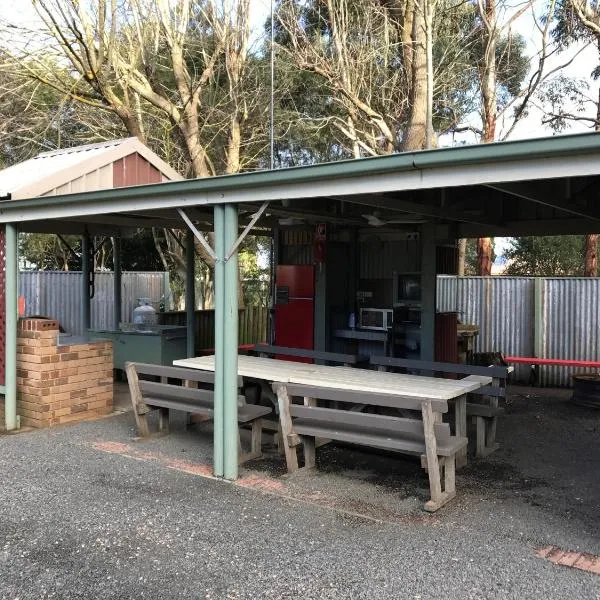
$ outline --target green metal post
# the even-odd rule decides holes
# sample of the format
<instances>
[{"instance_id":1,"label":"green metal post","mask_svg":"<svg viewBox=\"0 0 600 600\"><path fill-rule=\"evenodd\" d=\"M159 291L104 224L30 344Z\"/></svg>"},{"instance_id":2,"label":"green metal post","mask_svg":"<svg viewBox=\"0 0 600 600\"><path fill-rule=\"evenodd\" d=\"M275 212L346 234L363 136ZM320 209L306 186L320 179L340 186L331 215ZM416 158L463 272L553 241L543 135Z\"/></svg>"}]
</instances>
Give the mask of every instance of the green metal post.
<instances>
[{"instance_id":1,"label":"green metal post","mask_svg":"<svg viewBox=\"0 0 600 600\"><path fill-rule=\"evenodd\" d=\"M192 231L189 228L186 233L186 312L187 334L187 358L195 356L195 262L195 239Z\"/></svg>"},{"instance_id":2,"label":"green metal post","mask_svg":"<svg viewBox=\"0 0 600 600\"><path fill-rule=\"evenodd\" d=\"M223 205L214 205L214 217L215 251L216 257L214 273L215 336L215 372L214 395L214 412L213 416L214 430L214 451L213 468L215 476L224 477L224 415L223 411L224 405L224 339L223 335L225 306L225 242L224 228L225 219Z\"/></svg>"},{"instance_id":3,"label":"green metal post","mask_svg":"<svg viewBox=\"0 0 600 600\"><path fill-rule=\"evenodd\" d=\"M82 323L83 335L88 336L88 331L91 326L91 306L89 282L90 280L90 241L87 233L82 237L81 248L82 274L82 287L81 291L82 307L81 305Z\"/></svg>"},{"instance_id":4,"label":"green metal post","mask_svg":"<svg viewBox=\"0 0 600 600\"><path fill-rule=\"evenodd\" d=\"M427 223L422 225L421 236L421 285L422 289L421 326L421 360L435 361L435 325L436 303L436 287L437 283L436 268L436 248L435 225Z\"/></svg>"},{"instance_id":5,"label":"green metal post","mask_svg":"<svg viewBox=\"0 0 600 600\"><path fill-rule=\"evenodd\" d=\"M122 319L122 275L121 252L121 240L118 236L113 239L113 252L114 274L114 329L119 330Z\"/></svg>"},{"instance_id":6,"label":"green metal post","mask_svg":"<svg viewBox=\"0 0 600 600\"><path fill-rule=\"evenodd\" d=\"M5 427L7 431L17 429L19 425L17 415L17 385L16 381L17 369L16 365L17 343L18 293L17 280L18 274L17 265L18 261L17 248L17 232L15 224L6 224L5 235L5 309L6 313L5 332Z\"/></svg>"},{"instance_id":7,"label":"green metal post","mask_svg":"<svg viewBox=\"0 0 600 600\"><path fill-rule=\"evenodd\" d=\"M238 376L238 286L238 255L237 250L226 260L224 269L225 281L223 335L223 399L224 407L223 411L224 459L224 478L234 481L238 476L238 408L237 404L238 388L237 384ZM236 242L238 235L238 207L234 204L226 204L224 208L225 225L224 230L225 252L229 251Z\"/></svg>"}]
</instances>

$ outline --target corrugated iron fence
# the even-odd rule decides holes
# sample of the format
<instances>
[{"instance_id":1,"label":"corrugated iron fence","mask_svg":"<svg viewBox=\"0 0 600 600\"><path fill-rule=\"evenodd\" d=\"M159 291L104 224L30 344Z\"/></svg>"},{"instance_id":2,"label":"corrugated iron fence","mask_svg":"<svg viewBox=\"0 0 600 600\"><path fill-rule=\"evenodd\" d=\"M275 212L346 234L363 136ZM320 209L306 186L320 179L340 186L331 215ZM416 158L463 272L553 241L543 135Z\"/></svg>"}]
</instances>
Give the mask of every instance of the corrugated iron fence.
<instances>
[{"instance_id":1,"label":"corrugated iron fence","mask_svg":"<svg viewBox=\"0 0 600 600\"><path fill-rule=\"evenodd\" d=\"M73 271L68 272L48 271L22 271L19 276L19 292L25 299L25 315L42 315L59 320L64 330L78 335L82 334L81 317L81 272ZM164 298L169 306L169 274L162 272L123 272L122 277L122 321L131 321L133 309L137 306L137 298L144 297L150 298L157 303ZM113 273L95 273L95 293L91 303L91 319L93 328L114 328L114 306L113 301L114 277Z\"/></svg>"},{"instance_id":2,"label":"corrugated iron fence","mask_svg":"<svg viewBox=\"0 0 600 600\"><path fill-rule=\"evenodd\" d=\"M539 278L523 277L464 277L438 276L438 310L446 311L457 310L463 322L480 325L480 334L476 339L475 348L477 352L501 352L507 355L546 358L589 360L600 361L600 278ZM563 367L545 366L540 368L540 384L550 386L570 386L572 373L583 369L570 369ZM516 368L516 379L527 380L529 376L529 366L519 364ZM536 302L536 284L539 292Z\"/></svg>"}]
</instances>

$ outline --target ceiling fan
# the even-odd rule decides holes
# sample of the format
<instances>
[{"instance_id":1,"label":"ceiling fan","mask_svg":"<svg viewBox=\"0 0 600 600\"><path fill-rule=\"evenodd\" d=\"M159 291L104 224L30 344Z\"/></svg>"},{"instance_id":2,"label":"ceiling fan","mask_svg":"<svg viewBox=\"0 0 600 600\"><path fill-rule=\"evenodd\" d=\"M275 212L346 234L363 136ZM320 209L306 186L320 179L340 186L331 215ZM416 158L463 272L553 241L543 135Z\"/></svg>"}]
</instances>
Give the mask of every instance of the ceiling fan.
<instances>
[{"instance_id":1,"label":"ceiling fan","mask_svg":"<svg viewBox=\"0 0 600 600\"><path fill-rule=\"evenodd\" d=\"M294 226L301 225L305 224L305 220L300 218L299 218L291 216L290 217L286 217L280 218L278 220L279 225L284 226Z\"/></svg>"},{"instance_id":2,"label":"ceiling fan","mask_svg":"<svg viewBox=\"0 0 600 600\"><path fill-rule=\"evenodd\" d=\"M382 219L379 212L376 211L370 214L362 214L361 216L366 219L369 226L376 227L381 227L390 224L416 224L425 223L424 219L416 215L412 215L408 214L403 217L399 217L388 219Z\"/></svg>"}]
</instances>

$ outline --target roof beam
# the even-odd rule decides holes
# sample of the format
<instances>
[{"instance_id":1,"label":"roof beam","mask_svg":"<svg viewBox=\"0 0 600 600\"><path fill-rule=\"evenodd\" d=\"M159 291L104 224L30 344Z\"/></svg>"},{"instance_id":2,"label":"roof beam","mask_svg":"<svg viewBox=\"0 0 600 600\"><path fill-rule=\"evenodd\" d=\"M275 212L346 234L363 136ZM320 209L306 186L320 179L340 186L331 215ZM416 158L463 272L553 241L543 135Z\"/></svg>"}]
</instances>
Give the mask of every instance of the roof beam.
<instances>
[{"instance_id":1,"label":"roof beam","mask_svg":"<svg viewBox=\"0 0 600 600\"><path fill-rule=\"evenodd\" d=\"M559 186L553 186L552 191L541 189L539 183L523 182L517 183L487 184L484 186L514 197L538 204L568 213L575 216L600 221L600 214L595 211L586 208L579 205L571 199L556 197L559 192Z\"/></svg>"},{"instance_id":2,"label":"roof beam","mask_svg":"<svg viewBox=\"0 0 600 600\"><path fill-rule=\"evenodd\" d=\"M458 224L456 232L456 238L470 238L502 236L506 236L506 230L510 231L510 236L539 236L562 235L584 235L598 232L598 225L596 221L589 219L577 218L569 219L564 219L512 221L505 223L504 228L484 227L466 223Z\"/></svg>"},{"instance_id":3,"label":"roof beam","mask_svg":"<svg viewBox=\"0 0 600 600\"><path fill-rule=\"evenodd\" d=\"M387 193L385 197L376 195L370 196L356 196L344 197L345 201L375 208L380 208L414 214L426 217L446 219L451 221L471 223L477 225L493 226L501 229L502 226L489 220L483 216L476 216L471 213L458 211L445 207L441 207L405 200Z\"/></svg>"},{"instance_id":4,"label":"roof beam","mask_svg":"<svg viewBox=\"0 0 600 600\"><path fill-rule=\"evenodd\" d=\"M116 225L97 223L99 224L74 221L50 220L45 220L41 221L26 221L18 224L18 228L20 232L29 233L41 233L71 235L81 235L85 233L87 225L87 230L90 235L101 235L122 237L134 232L136 228Z\"/></svg>"},{"instance_id":5,"label":"roof beam","mask_svg":"<svg viewBox=\"0 0 600 600\"><path fill-rule=\"evenodd\" d=\"M181 220L175 221L167 220L157 217L156 219L144 218L143 219L137 216L132 216L128 214L118 215L120 214L112 214L108 215L91 215L81 219L80 223L90 223L107 226L111 225L119 227L128 227L137 229L142 228L162 227L169 228L182 228ZM76 218L72 221L79 221Z\"/></svg>"}]
</instances>

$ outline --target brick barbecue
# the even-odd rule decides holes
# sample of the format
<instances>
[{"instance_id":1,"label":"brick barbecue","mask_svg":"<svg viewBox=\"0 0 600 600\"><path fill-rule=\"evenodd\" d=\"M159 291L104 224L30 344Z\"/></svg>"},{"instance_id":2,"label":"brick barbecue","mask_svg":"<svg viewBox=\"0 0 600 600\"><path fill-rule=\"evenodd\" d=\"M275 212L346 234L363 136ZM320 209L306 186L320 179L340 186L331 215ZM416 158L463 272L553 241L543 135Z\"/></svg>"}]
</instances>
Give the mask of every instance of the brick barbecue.
<instances>
[{"instance_id":1,"label":"brick barbecue","mask_svg":"<svg viewBox=\"0 0 600 600\"><path fill-rule=\"evenodd\" d=\"M21 420L21 425L38 428L93 418L110 413L113 405L113 358L112 343L108 341L79 342L63 345L59 343L59 321L43 319L22 319L18 325L17 348L17 412Z\"/></svg>"}]
</instances>

